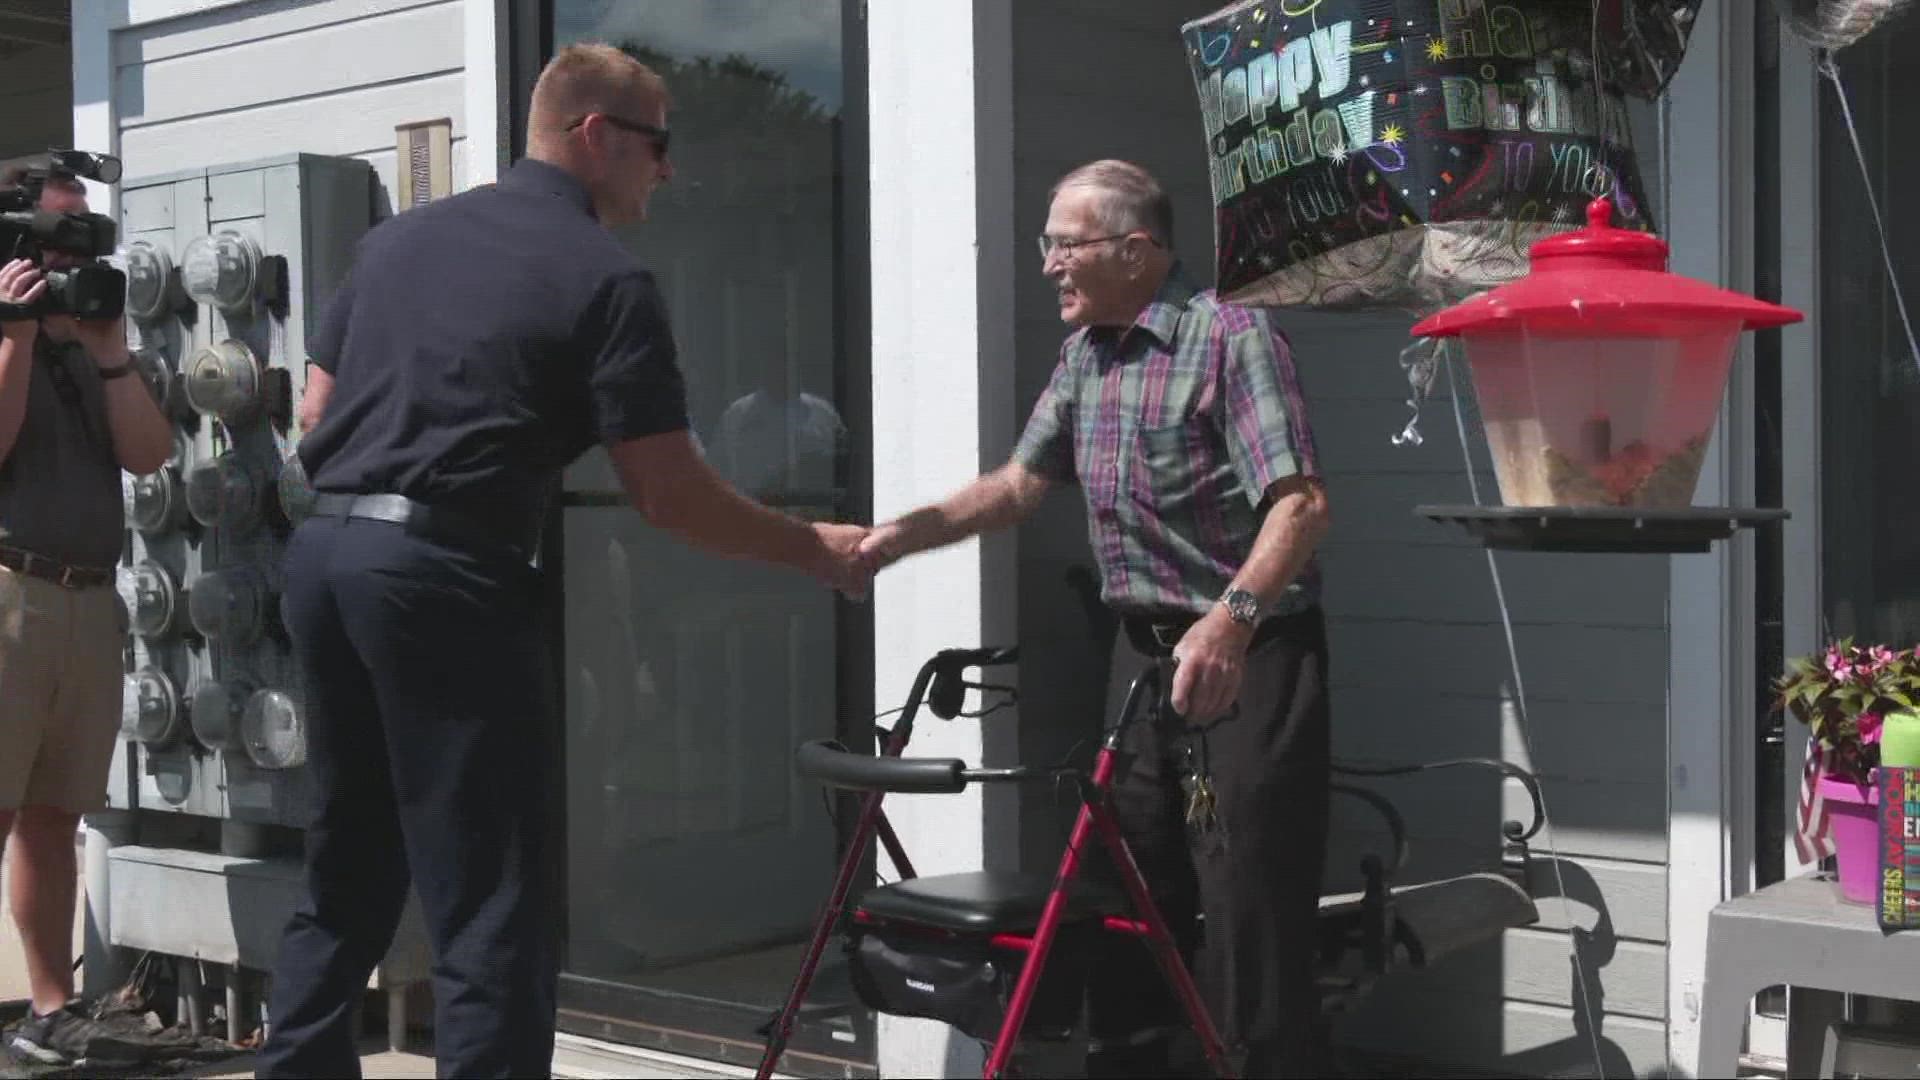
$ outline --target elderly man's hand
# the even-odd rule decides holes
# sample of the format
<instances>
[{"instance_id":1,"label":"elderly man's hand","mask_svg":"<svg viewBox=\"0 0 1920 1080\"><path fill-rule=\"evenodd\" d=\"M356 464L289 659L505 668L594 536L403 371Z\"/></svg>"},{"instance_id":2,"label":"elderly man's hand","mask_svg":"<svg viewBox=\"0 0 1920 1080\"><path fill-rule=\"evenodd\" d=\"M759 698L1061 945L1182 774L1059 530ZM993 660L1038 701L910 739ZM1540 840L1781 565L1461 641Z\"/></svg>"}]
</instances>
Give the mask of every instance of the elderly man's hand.
<instances>
[{"instance_id":1,"label":"elderly man's hand","mask_svg":"<svg viewBox=\"0 0 1920 1080\"><path fill-rule=\"evenodd\" d=\"M1246 652L1255 628L1231 620L1223 608L1217 607L1189 628L1172 652L1176 661L1171 698L1172 707L1189 723L1204 723L1226 713L1237 699L1243 677Z\"/></svg>"},{"instance_id":2,"label":"elderly man's hand","mask_svg":"<svg viewBox=\"0 0 1920 1080\"><path fill-rule=\"evenodd\" d=\"M890 565L900 557L903 542L902 529L898 522L888 522L876 526L864 537L859 547L860 554L871 571L876 574Z\"/></svg>"},{"instance_id":3,"label":"elderly man's hand","mask_svg":"<svg viewBox=\"0 0 1920 1080\"><path fill-rule=\"evenodd\" d=\"M865 526L815 522L813 528L823 547L822 560L815 572L823 581L856 601L864 599L871 583L873 570L861 551L861 543L869 534Z\"/></svg>"}]
</instances>

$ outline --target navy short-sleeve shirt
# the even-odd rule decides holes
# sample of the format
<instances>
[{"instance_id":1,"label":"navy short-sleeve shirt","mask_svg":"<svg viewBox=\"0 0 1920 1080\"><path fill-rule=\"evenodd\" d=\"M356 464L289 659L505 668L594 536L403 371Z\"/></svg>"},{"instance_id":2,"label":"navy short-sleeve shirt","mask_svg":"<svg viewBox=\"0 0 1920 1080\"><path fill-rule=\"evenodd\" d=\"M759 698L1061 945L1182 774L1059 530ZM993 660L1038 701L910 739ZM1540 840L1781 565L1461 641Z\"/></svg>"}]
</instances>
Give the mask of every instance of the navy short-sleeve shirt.
<instances>
[{"instance_id":1,"label":"navy short-sleeve shirt","mask_svg":"<svg viewBox=\"0 0 1920 1080\"><path fill-rule=\"evenodd\" d=\"M325 492L396 493L430 503L484 508L495 521L523 510L530 521L558 471L597 442L613 442L687 428L685 391L667 315L653 277L595 217L584 185L557 167L528 158L512 166L497 183L430 203L385 221L362 238L348 277L325 308L307 349L310 360L335 378L322 421L299 442L299 456L315 489Z\"/></svg>"}]
</instances>

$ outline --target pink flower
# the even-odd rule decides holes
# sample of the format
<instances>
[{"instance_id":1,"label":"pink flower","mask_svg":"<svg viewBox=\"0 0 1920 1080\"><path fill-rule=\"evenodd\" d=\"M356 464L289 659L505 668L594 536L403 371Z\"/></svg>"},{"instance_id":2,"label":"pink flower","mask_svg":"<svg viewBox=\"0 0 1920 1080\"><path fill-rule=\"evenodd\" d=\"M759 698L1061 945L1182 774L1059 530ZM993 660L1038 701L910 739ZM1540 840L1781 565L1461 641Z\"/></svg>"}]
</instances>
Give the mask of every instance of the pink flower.
<instances>
[{"instance_id":1,"label":"pink flower","mask_svg":"<svg viewBox=\"0 0 1920 1080\"><path fill-rule=\"evenodd\" d=\"M1883 645L1875 645L1868 653L1872 670L1878 671L1893 663L1895 657L1891 650Z\"/></svg>"},{"instance_id":2,"label":"pink flower","mask_svg":"<svg viewBox=\"0 0 1920 1080\"><path fill-rule=\"evenodd\" d=\"M1883 719L1880 714L1871 712L1861 713L1857 721L1857 727L1861 743L1870 745L1879 743L1881 738Z\"/></svg>"},{"instance_id":3,"label":"pink flower","mask_svg":"<svg viewBox=\"0 0 1920 1080\"><path fill-rule=\"evenodd\" d=\"M1825 657L1825 665L1829 673L1837 674L1844 663L1842 655L1838 649L1829 649ZM1920 654L1919 649L1916 654Z\"/></svg>"}]
</instances>

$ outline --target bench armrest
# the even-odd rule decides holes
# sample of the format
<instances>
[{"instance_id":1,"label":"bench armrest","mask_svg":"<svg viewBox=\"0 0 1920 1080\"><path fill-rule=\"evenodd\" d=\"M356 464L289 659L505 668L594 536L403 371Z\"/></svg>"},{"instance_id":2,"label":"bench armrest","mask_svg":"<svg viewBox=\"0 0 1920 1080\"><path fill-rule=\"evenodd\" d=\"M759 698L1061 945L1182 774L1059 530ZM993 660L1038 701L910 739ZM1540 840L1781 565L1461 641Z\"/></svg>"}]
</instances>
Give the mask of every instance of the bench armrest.
<instances>
[{"instance_id":1,"label":"bench armrest","mask_svg":"<svg viewBox=\"0 0 1920 1080\"><path fill-rule=\"evenodd\" d=\"M1392 859L1384 875L1389 879L1396 879L1407 863L1410 856L1410 846L1405 818L1388 799L1368 789L1335 781L1330 784L1330 792L1355 798L1366 804L1380 815L1386 824L1391 838L1392 850Z\"/></svg>"},{"instance_id":2,"label":"bench armrest","mask_svg":"<svg viewBox=\"0 0 1920 1080\"><path fill-rule=\"evenodd\" d=\"M1526 871L1530 856L1528 844L1542 829L1546 820L1543 797L1537 776L1522 767L1501 759L1461 758L1411 765L1389 766L1371 766L1335 761L1331 767L1335 776L1368 777L1390 777L1408 775L1446 768L1471 767L1499 772L1506 778L1520 783L1527 793L1531 804L1531 821L1525 822L1509 819L1502 824L1502 833L1506 841L1506 850L1503 861L1506 871L1524 886Z\"/></svg>"}]
</instances>

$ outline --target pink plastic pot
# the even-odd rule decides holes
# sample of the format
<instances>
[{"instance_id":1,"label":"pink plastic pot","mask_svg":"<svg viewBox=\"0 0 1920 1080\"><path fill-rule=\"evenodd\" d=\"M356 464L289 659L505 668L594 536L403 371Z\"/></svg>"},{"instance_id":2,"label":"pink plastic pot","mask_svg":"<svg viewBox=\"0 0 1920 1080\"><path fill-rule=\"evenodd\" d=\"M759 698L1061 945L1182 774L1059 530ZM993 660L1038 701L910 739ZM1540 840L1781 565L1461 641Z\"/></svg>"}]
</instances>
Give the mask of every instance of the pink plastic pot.
<instances>
[{"instance_id":1,"label":"pink plastic pot","mask_svg":"<svg viewBox=\"0 0 1920 1080\"><path fill-rule=\"evenodd\" d=\"M1842 894L1849 901L1871 905L1878 898L1880 879L1878 856L1879 832L1877 815L1878 791L1872 784L1863 787L1850 780L1828 776L1819 779L1820 793L1827 807L1831 835L1835 848Z\"/></svg>"}]
</instances>

